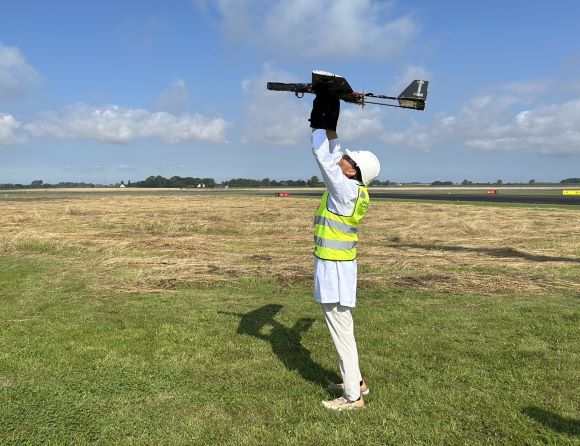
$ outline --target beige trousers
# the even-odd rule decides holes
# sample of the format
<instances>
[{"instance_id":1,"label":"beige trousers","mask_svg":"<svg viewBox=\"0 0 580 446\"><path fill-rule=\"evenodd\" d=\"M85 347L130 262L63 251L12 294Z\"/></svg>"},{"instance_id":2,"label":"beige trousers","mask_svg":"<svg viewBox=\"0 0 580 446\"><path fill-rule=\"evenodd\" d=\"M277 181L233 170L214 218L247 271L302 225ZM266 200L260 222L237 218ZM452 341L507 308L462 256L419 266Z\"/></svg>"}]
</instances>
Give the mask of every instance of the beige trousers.
<instances>
[{"instance_id":1,"label":"beige trousers","mask_svg":"<svg viewBox=\"0 0 580 446\"><path fill-rule=\"evenodd\" d=\"M360 396L360 382L362 379L359 367L358 353L354 333L354 326L350 307L343 306L337 303L329 303L327 304L321 304L323 310L326 323L329 330L335 346L337 354L339 366L343 380L344 386L344 396L350 401L356 401Z\"/></svg>"}]
</instances>

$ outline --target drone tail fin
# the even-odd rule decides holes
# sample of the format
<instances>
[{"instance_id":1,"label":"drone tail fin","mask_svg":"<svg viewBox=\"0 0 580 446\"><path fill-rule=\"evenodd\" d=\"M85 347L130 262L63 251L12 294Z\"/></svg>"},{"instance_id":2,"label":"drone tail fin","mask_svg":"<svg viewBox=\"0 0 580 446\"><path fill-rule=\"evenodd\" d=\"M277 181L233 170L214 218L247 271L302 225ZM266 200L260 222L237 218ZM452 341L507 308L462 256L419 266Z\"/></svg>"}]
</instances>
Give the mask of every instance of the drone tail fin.
<instances>
[{"instance_id":1,"label":"drone tail fin","mask_svg":"<svg viewBox=\"0 0 580 446\"><path fill-rule=\"evenodd\" d=\"M401 94L397 97L400 107L408 108L412 108L422 110L425 108L425 103L427 96L427 92L429 81L423 80L415 80L410 84L409 84Z\"/></svg>"}]
</instances>

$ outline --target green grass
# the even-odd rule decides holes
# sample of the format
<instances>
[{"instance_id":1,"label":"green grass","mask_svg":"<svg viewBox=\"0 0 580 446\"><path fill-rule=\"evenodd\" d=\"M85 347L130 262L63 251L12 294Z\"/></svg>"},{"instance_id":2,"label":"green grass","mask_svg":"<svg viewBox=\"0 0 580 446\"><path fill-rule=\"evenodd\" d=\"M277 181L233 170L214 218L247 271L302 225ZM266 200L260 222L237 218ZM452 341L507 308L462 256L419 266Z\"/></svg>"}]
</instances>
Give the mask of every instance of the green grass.
<instances>
[{"instance_id":1,"label":"green grass","mask_svg":"<svg viewBox=\"0 0 580 446\"><path fill-rule=\"evenodd\" d=\"M578 389L579 340L579 298L570 294L490 296L440 294L402 289L386 290L362 286L354 314L362 368L372 390L364 410L353 413L330 413L319 402L329 396L323 384L336 377L335 355L318 306L312 302L310 288L303 285L282 286L252 277L209 288L190 286L163 293L104 293L93 288L74 264L42 255L43 249L33 250L37 256L0 257L0 441L1 445L74 444L228 445L435 444L578 444L580 437Z\"/></svg>"}]
</instances>

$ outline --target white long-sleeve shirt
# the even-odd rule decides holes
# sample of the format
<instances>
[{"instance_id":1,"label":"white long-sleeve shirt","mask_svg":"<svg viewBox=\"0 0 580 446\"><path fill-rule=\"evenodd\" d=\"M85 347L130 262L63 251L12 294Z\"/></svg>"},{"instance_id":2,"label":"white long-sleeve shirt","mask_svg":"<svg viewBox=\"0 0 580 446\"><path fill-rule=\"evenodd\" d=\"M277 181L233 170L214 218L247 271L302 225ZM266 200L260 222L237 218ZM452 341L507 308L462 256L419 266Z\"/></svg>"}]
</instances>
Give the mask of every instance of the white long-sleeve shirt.
<instances>
[{"instance_id":1,"label":"white long-sleeve shirt","mask_svg":"<svg viewBox=\"0 0 580 446\"><path fill-rule=\"evenodd\" d=\"M344 175L338 163L344 154L342 153L338 138L329 141L326 135L326 131L322 129L315 129L311 135L313 153L321 172L323 180L329 192L329 210L340 215L351 215L354 209L358 195L358 182L348 178Z\"/></svg>"},{"instance_id":2,"label":"white long-sleeve shirt","mask_svg":"<svg viewBox=\"0 0 580 446\"><path fill-rule=\"evenodd\" d=\"M338 164L343 155L338 139L328 140L324 129L317 129L312 132L311 140L313 153L321 172L323 180L328 190L328 208L331 212L342 215L351 215L358 199L358 181L347 178ZM356 260L346 261L340 261L321 259L314 256L314 298L317 303L339 303L344 306L355 307L356 303L357 271L357 265Z\"/></svg>"}]
</instances>

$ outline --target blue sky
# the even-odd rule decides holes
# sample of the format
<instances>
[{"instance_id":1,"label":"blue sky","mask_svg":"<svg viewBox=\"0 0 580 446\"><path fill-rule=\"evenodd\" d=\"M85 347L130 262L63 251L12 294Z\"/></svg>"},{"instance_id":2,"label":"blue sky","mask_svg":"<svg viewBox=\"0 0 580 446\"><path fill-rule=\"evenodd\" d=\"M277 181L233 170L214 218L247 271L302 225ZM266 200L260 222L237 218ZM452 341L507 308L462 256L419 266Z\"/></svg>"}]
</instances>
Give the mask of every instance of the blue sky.
<instances>
[{"instance_id":1,"label":"blue sky","mask_svg":"<svg viewBox=\"0 0 580 446\"><path fill-rule=\"evenodd\" d=\"M363 109L343 102L338 130L344 148L373 150L382 161L381 180L430 182L435 180L510 181L555 181L580 175L580 3L573 1L425 1L327 0L312 1L220 0L125 0L92 2L21 0L0 3L0 182L9 183L80 181L110 184L124 180L138 181L150 175L212 177L219 181L235 178L307 179L318 173L310 151L308 121L312 96L299 100L288 93L270 92L265 89L266 81L309 82L312 69L322 69L344 75L355 89L397 95L413 78L430 80L427 108L424 112L369 105Z\"/></svg>"}]
</instances>

